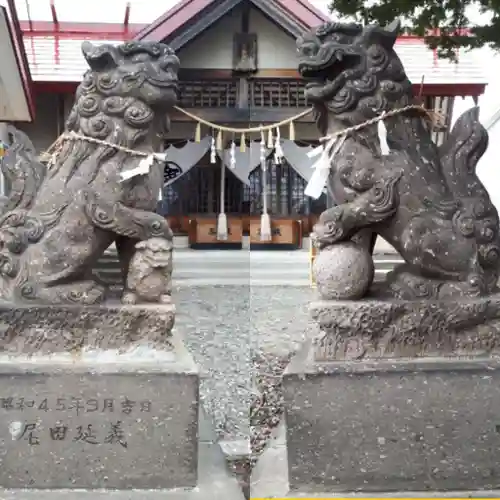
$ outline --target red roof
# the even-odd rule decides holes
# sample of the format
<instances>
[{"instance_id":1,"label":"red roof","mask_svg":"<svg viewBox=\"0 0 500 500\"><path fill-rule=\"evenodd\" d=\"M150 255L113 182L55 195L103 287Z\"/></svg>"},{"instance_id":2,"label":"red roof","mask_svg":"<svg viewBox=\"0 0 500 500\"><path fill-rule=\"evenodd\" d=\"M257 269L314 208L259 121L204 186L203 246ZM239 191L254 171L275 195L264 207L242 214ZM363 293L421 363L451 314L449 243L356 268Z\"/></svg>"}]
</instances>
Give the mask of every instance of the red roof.
<instances>
[{"instance_id":1,"label":"red roof","mask_svg":"<svg viewBox=\"0 0 500 500\"><path fill-rule=\"evenodd\" d=\"M64 82L71 83L80 82L87 65L81 53L81 42L86 39L98 43L106 41L118 43L133 38L160 41L181 35L213 8L218 5L220 0L182 0L149 25L134 24L66 22L29 21L24 23L24 41L33 80L40 84L50 82ZM438 60L433 51L429 49L421 38L404 36L399 38L395 49L401 58L411 80L419 84L425 74L425 87L446 86L445 95L478 95L483 92L486 82L479 62L472 52L460 51L459 64L453 64L446 60ZM316 8L307 0L253 0L257 9L266 1L300 30L316 26L328 21L328 16ZM233 0L233 6L237 4L239 0Z\"/></svg>"},{"instance_id":2,"label":"red roof","mask_svg":"<svg viewBox=\"0 0 500 500\"><path fill-rule=\"evenodd\" d=\"M218 0L183 0L137 34L136 38L143 40L162 40L184 26L205 9L216 2ZM311 4L306 0L267 0L276 4L307 29L321 24L329 20L327 16Z\"/></svg>"},{"instance_id":3,"label":"red roof","mask_svg":"<svg viewBox=\"0 0 500 500\"><path fill-rule=\"evenodd\" d=\"M299 21L309 28L322 24L331 20L330 18L306 0L276 0L277 3Z\"/></svg>"}]
</instances>

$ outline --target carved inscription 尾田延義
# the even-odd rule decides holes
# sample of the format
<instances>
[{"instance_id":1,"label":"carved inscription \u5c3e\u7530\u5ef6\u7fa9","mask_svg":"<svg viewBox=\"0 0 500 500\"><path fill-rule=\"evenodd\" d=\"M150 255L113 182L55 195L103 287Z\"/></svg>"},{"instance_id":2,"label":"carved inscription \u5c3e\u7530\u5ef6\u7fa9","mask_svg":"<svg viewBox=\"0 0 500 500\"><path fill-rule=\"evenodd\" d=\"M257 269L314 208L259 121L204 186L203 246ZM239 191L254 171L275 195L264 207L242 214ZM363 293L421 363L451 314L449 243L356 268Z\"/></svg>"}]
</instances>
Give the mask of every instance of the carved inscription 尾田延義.
<instances>
[{"instance_id":1,"label":"carved inscription \u5c3e\u7530\u5ef6\u7fa9","mask_svg":"<svg viewBox=\"0 0 500 500\"><path fill-rule=\"evenodd\" d=\"M88 413L103 412L121 413L127 415L137 412L142 413L149 413L152 409L152 401L148 400L133 400L126 398L87 398L67 396L59 398L39 398L38 400L21 397L12 397L0 397L0 410L16 411L22 411L26 409L32 409L44 412L54 411L57 412L73 412L77 415Z\"/></svg>"},{"instance_id":2,"label":"carved inscription \u5c3e\u7530\u5ef6\u7fa9","mask_svg":"<svg viewBox=\"0 0 500 500\"><path fill-rule=\"evenodd\" d=\"M94 445L105 444L118 445L124 448L128 447L126 436L123 426L123 422L119 420L118 421L109 423L108 427L100 433L92 424L78 425L71 427L67 424L59 421L48 428L42 428L38 422L31 421L23 423L17 436L17 441L25 441L31 446L35 446L40 445L41 441L45 438L51 441L69 442L76 443L84 443Z\"/></svg>"}]
</instances>

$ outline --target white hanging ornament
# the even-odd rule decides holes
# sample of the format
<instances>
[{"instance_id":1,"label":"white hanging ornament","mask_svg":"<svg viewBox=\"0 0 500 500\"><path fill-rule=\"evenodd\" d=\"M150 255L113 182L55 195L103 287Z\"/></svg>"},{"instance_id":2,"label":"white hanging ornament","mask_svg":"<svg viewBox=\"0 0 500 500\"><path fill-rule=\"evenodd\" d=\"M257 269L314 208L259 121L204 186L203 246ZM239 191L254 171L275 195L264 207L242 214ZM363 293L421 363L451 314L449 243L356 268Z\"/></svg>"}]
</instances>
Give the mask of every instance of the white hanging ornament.
<instances>
[{"instance_id":1,"label":"white hanging ornament","mask_svg":"<svg viewBox=\"0 0 500 500\"><path fill-rule=\"evenodd\" d=\"M120 173L121 182L128 180L136 176L149 174L151 168L155 160L162 162L166 162L166 153L152 153L141 159L137 167L133 168L134 169L124 171Z\"/></svg>"},{"instance_id":2,"label":"white hanging ornament","mask_svg":"<svg viewBox=\"0 0 500 500\"><path fill-rule=\"evenodd\" d=\"M274 155L274 160L275 164L279 164L283 161L284 155L281 144L280 131L279 127L276 130L276 135L274 147L275 152Z\"/></svg>"},{"instance_id":3,"label":"white hanging ornament","mask_svg":"<svg viewBox=\"0 0 500 500\"><path fill-rule=\"evenodd\" d=\"M260 160L263 171L264 170L266 169L266 144L265 139L263 131L261 135L260 150Z\"/></svg>"},{"instance_id":4,"label":"white hanging ornament","mask_svg":"<svg viewBox=\"0 0 500 500\"><path fill-rule=\"evenodd\" d=\"M216 162L216 150L215 139L212 135L211 141L210 154L210 162L211 164L215 164Z\"/></svg>"},{"instance_id":5,"label":"white hanging ornament","mask_svg":"<svg viewBox=\"0 0 500 500\"><path fill-rule=\"evenodd\" d=\"M383 118L385 111L381 117L377 124L377 130L380 148L382 156L386 156L390 154L390 149L387 140L387 130Z\"/></svg>"},{"instance_id":6,"label":"white hanging ornament","mask_svg":"<svg viewBox=\"0 0 500 500\"><path fill-rule=\"evenodd\" d=\"M267 185L266 146L266 142L263 129L261 132L260 154L261 166L263 174L262 175L262 212L260 224L260 241L265 242L272 241L272 232L271 221L267 206ZM272 148L272 136L269 132L268 143Z\"/></svg>"},{"instance_id":7,"label":"white hanging ornament","mask_svg":"<svg viewBox=\"0 0 500 500\"><path fill-rule=\"evenodd\" d=\"M230 151L230 168L233 169L236 167L236 145L234 141L234 139L231 144Z\"/></svg>"},{"instance_id":8,"label":"white hanging ornament","mask_svg":"<svg viewBox=\"0 0 500 500\"><path fill-rule=\"evenodd\" d=\"M323 147L321 149L317 148L309 153L308 154L309 157L314 157L319 155L319 159L313 164L314 171L305 189L304 194L317 200L323 193L329 177L331 165L346 139L346 135L341 135L343 136L330 138L327 144Z\"/></svg>"}]
</instances>

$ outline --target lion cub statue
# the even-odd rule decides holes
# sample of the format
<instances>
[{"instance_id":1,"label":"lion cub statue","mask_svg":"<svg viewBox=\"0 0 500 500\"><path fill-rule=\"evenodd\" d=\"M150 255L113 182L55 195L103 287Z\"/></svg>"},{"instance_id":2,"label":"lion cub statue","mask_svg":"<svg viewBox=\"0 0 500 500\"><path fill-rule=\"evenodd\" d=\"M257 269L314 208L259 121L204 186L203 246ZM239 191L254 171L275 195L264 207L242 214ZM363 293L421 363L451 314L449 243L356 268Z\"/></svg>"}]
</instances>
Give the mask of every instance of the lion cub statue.
<instances>
[{"instance_id":1,"label":"lion cub statue","mask_svg":"<svg viewBox=\"0 0 500 500\"><path fill-rule=\"evenodd\" d=\"M168 304L172 303L171 295L172 289L171 281L173 258L173 242L163 238L158 238L154 237L152 238L138 242L135 246L136 251L129 264L129 270L126 283L126 289L122 299L123 304L152 303L157 303Z\"/></svg>"}]
</instances>

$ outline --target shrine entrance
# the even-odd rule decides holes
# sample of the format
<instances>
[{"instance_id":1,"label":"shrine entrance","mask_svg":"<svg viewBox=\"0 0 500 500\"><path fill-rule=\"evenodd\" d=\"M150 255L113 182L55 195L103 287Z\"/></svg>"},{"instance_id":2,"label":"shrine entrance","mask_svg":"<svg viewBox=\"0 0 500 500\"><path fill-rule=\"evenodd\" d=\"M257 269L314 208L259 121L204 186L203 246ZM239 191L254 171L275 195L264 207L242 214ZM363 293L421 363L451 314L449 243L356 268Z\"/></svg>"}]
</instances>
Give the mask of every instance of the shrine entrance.
<instances>
[{"instance_id":1,"label":"shrine entrance","mask_svg":"<svg viewBox=\"0 0 500 500\"><path fill-rule=\"evenodd\" d=\"M190 248L241 248L247 245L256 249L299 249L327 204L325 193L316 200L305 196L304 190L311 177L316 159L307 155L318 145L318 128L305 92L306 82L297 71L296 39L309 27L323 23L325 19L309 11L305 18L303 5L295 0L290 0L290 10L284 11L280 3L273 1L235 0L220 8L218 1L209 3L198 12L174 11L142 32L141 36L167 43L176 51L181 62L178 107L170 113L170 132L165 139L190 144L185 149L169 150L165 179L164 199L159 206L177 236L188 237ZM447 132L455 95L459 95L452 85L446 88L422 82L422 66L419 61L430 59L428 47L421 41L402 37L396 48L415 83L415 94L425 99L425 108L436 110L443 118L440 128L432 132L438 146ZM235 169L227 158L235 141L237 152ZM275 159L278 143L284 151L280 162ZM433 67L426 67L424 73L430 75L435 73ZM265 145L264 161L261 157L261 143ZM239 148L243 140L246 145L246 153ZM459 66L452 66L454 76ZM217 153L211 152L215 141Z\"/></svg>"},{"instance_id":2,"label":"shrine entrance","mask_svg":"<svg viewBox=\"0 0 500 500\"><path fill-rule=\"evenodd\" d=\"M186 154L178 148L179 162L168 160L165 169L165 185L159 211L167 218L174 232L179 235L188 235L190 248L207 249L233 249L242 248L244 238L248 236L250 249L296 249L302 247L302 239L316 218L326 207L326 197L315 200L304 195L307 182L285 157L277 163L272 153L266 152L265 166L254 160L246 170L244 165L234 169L222 164L223 154L217 156L216 162L212 164L210 151L206 153L194 166L185 163L194 144L185 143ZM266 211L270 216L273 234L270 241L262 242L260 232L262 215ZM225 213L228 227L227 239L218 238L217 231L220 213ZM238 161L245 163L250 161L240 153ZM267 207L264 207L264 190L266 194Z\"/></svg>"},{"instance_id":3,"label":"shrine entrance","mask_svg":"<svg viewBox=\"0 0 500 500\"><path fill-rule=\"evenodd\" d=\"M227 167L223 171L219 164L211 164L208 154L198 164L192 168L178 179L164 187L163 200L158 209L169 221L171 227L175 234L188 235L190 247L198 249L241 249L243 240L242 214L245 213L244 185ZM227 215L228 223L228 238L222 242L217 239L217 223L218 215L222 212ZM222 176L224 184L224 196L221 198L222 184ZM221 203L223 197L224 210L221 210Z\"/></svg>"}]
</instances>

